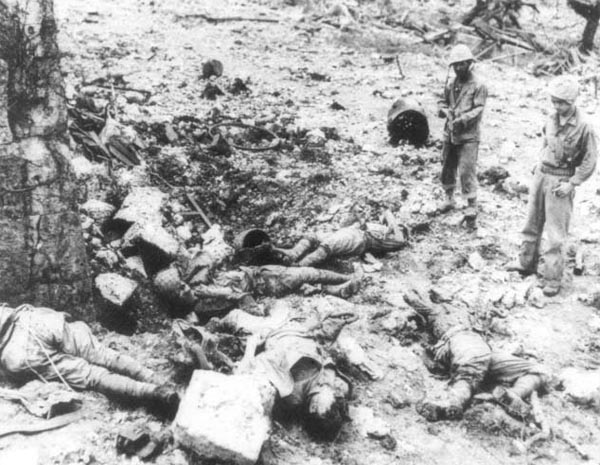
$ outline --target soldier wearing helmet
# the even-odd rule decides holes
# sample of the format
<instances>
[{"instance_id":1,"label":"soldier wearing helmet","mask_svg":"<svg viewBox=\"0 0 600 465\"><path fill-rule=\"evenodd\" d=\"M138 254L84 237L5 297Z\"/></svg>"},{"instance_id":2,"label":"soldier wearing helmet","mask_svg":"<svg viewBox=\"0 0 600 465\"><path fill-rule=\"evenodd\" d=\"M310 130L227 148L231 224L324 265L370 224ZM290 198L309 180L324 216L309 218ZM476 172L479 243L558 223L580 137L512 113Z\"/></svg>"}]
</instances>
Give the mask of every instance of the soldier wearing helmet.
<instances>
[{"instance_id":1,"label":"soldier wearing helmet","mask_svg":"<svg viewBox=\"0 0 600 465\"><path fill-rule=\"evenodd\" d=\"M459 177L463 196L467 199L469 205L464 218L473 224L477 215L476 207L477 185L476 167L480 137L480 126L487 95L487 88L477 79L472 71L474 58L470 50L467 46L460 44L451 49L449 64L454 69L455 77L444 89L443 109L440 113L447 118L444 130L444 143L442 153L443 162L441 180L446 196L444 203L437 210L442 213L450 211L456 207L454 196L456 185L457 172Z\"/></svg>"},{"instance_id":2,"label":"soldier wearing helmet","mask_svg":"<svg viewBox=\"0 0 600 465\"><path fill-rule=\"evenodd\" d=\"M568 230L573 208L575 189L592 175L596 165L597 149L594 131L575 104L579 91L579 84L573 77L563 76L552 81L549 88L550 99L555 111L545 123L543 145L540 159L534 171L534 179L529 191L527 223L522 231L523 238L518 262L508 266L508 270L517 271L524 275L536 273L542 234L546 228L547 243L541 273L544 280L543 293L548 296L555 296L560 290L564 266L563 250L568 234Z\"/></svg>"}]
</instances>

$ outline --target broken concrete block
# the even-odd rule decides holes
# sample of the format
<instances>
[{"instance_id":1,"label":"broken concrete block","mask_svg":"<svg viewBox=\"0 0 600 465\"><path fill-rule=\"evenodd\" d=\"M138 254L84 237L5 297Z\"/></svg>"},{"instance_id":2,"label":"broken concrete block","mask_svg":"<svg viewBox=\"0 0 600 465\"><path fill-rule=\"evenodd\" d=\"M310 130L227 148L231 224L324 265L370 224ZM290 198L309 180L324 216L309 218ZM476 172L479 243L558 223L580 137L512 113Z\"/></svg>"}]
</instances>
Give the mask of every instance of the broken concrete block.
<instances>
[{"instance_id":1,"label":"broken concrete block","mask_svg":"<svg viewBox=\"0 0 600 465\"><path fill-rule=\"evenodd\" d=\"M143 278L147 278L148 277L141 257L136 255L137 256L132 256L125 259L125 267L132 272L133 275Z\"/></svg>"},{"instance_id":2,"label":"broken concrete block","mask_svg":"<svg viewBox=\"0 0 600 465\"><path fill-rule=\"evenodd\" d=\"M102 201L93 199L88 201L81 205L80 210L102 227L106 221L110 219L117 209L112 205Z\"/></svg>"},{"instance_id":3,"label":"broken concrete block","mask_svg":"<svg viewBox=\"0 0 600 465\"><path fill-rule=\"evenodd\" d=\"M123 237L122 250L137 248L144 262L145 267L150 272L154 272L166 266L174 260L179 250L179 242L161 226L150 224L136 224L130 227Z\"/></svg>"},{"instance_id":4,"label":"broken concrete block","mask_svg":"<svg viewBox=\"0 0 600 465\"><path fill-rule=\"evenodd\" d=\"M135 187L125 199L121 208L114 217L113 219L135 224L145 224L162 225L162 219L161 208L168 195L153 187Z\"/></svg>"},{"instance_id":5,"label":"broken concrete block","mask_svg":"<svg viewBox=\"0 0 600 465\"><path fill-rule=\"evenodd\" d=\"M95 280L95 285L103 299L112 304L118 307L123 307L134 294L138 286L136 282L130 279L123 277L116 273L104 273L97 276Z\"/></svg>"},{"instance_id":6,"label":"broken concrete block","mask_svg":"<svg viewBox=\"0 0 600 465\"><path fill-rule=\"evenodd\" d=\"M563 370L559 376L559 380L564 389L565 396L573 402L580 405L589 406L600 408L600 370L589 371L585 371L572 367L570 367Z\"/></svg>"},{"instance_id":7,"label":"broken concrete block","mask_svg":"<svg viewBox=\"0 0 600 465\"><path fill-rule=\"evenodd\" d=\"M176 417L172 426L175 440L178 445L192 451L201 458L243 465L251 465L257 461L264 443L268 438L271 425L270 416L276 393L275 388L265 380L248 375L227 375L207 370L196 370L183 397Z\"/></svg>"}]
</instances>

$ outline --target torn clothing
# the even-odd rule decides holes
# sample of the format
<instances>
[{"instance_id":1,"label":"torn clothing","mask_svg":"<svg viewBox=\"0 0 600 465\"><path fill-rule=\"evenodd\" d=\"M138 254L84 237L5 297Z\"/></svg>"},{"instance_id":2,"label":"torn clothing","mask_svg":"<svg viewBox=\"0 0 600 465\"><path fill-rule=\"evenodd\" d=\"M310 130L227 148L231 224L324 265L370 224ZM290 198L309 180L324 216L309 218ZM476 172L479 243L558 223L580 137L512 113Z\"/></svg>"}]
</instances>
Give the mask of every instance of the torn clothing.
<instances>
[{"instance_id":1,"label":"torn clothing","mask_svg":"<svg viewBox=\"0 0 600 465\"><path fill-rule=\"evenodd\" d=\"M542 168L552 175L566 177L573 186L578 186L588 179L593 174L597 159L597 142L592 126L585 120L579 109L575 108L573 112L562 125L558 114L552 115L547 121L544 128L544 136L541 157Z\"/></svg>"},{"instance_id":2,"label":"torn clothing","mask_svg":"<svg viewBox=\"0 0 600 465\"><path fill-rule=\"evenodd\" d=\"M463 144L467 142L480 142L480 127L488 92L486 86L480 82L474 73L470 72L466 82L461 82L456 76L444 90L444 96L443 103L448 109L448 117L445 124L444 131L444 141L456 145Z\"/></svg>"},{"instance_id":3,"label":"torn clothing","mask_svg":"<svg viewBox=\"0 0 600 465\"><path fill-rule=\"evenodd\" d=\"M267 336L262 349L255 358L254 373L261 373L275 386L285 408L294 409L304 407L311 395L319 391L318 380L323 369L330 368L335 372L335 366L332 360L324 354L316 342L314 333L305 329L301 324L291 322L278 329L273 331ZM338 392L341 396L345 396L347 392Z\"/></svg>"},{"instance_id":4,"label":"torn clothing","mask_svg":"<svg viewBox=\"0 0 600 465\"><path fill-rule=\"evenodd\" d=\"M147 382L152 378L152 372L133 360L101 345L93 335L89 327L84 322L67 323L64 314L47 308L37 308L22 305L19 309L12 334L4 346L0 358L0 370L14 381L22 382L36 377L46 380L63 380L73 388L95 390L109 394L114 393L130 397L143 397L148 395L156 386ZM107 388L107 380L113 381Z\"/></svg>"}]
</instances>

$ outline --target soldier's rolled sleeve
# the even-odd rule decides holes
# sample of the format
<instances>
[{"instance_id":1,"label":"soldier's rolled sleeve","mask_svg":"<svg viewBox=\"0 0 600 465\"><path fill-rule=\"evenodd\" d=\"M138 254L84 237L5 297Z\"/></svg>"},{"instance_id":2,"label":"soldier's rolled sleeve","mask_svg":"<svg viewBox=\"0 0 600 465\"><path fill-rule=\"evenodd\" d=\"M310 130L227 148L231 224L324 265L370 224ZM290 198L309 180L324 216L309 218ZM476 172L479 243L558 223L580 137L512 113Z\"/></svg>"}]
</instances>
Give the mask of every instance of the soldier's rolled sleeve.
<instances>
[{"instance_id":1,"label":"soldier's rolled sleeve","mask_svg":"<svg viewBox=\"0 0 600 465\"><path fill-rule=\"evenodd\" d=\"M597 161L597 145L596 136L591 128L588 125L582 135L581 147L584 154L580 165L576 167L574 175L570 178L569 182L574 186L578 186L591 177L595 169Z\"/></svg>"}]
</instances>

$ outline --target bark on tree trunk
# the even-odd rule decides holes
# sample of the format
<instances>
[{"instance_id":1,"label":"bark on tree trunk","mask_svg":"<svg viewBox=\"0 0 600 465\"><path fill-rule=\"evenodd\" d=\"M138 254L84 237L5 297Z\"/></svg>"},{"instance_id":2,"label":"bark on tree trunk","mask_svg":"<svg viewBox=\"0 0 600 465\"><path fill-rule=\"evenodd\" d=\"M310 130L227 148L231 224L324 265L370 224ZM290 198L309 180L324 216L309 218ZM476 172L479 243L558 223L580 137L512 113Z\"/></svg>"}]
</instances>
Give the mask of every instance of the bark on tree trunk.
<instances>
[{"instance_id":1,"label":"bark on tree trunk","mask_svg":"<svg viewBox=\"0 0 600 465\"><path fill-rule=\"evenodd\" d=\"M487 6L487 0L477 0L475 6L467 13L466 13L461 22L462 24L466 25L470 25L473 20L477 17L484 11L486 10Z\"/></svg>"},{"instance_id":2,"label":"bark on tree trunk","mask_svg":"<svg viewBox=\"0 0 600 465\"><path fill-rule=\"evenodd\" d=\"M578 14L586 19L586 25L583 32L582 38L581 49L586 52L592 50L594 45L594 40L600 18L600 0L568 0L568 5Z\"/></svg>"},{"instance_id":3,"label":"bark on tree trunk","mask_svg":"<svg viewBox=\"0 0 600 465\"><path fill-rule=\"evenodd\" d=\"M95 316L88 262L78 214L77 187L68 161L71 155L68 145L66 105L64 99L63 80L61 75L52 0L29 0L25 2L12 2L8 7L0 1L0 26L3 30L0 40L0 56L6 63L5 78L0 78L0 84L5 83L7 117L0 118L0 138L8 132L1 129L8 124L13 141L0 146L0 300L16 305L26 302L55 308L87 320L94 320Z\"/></svg>"}]
</instances>

